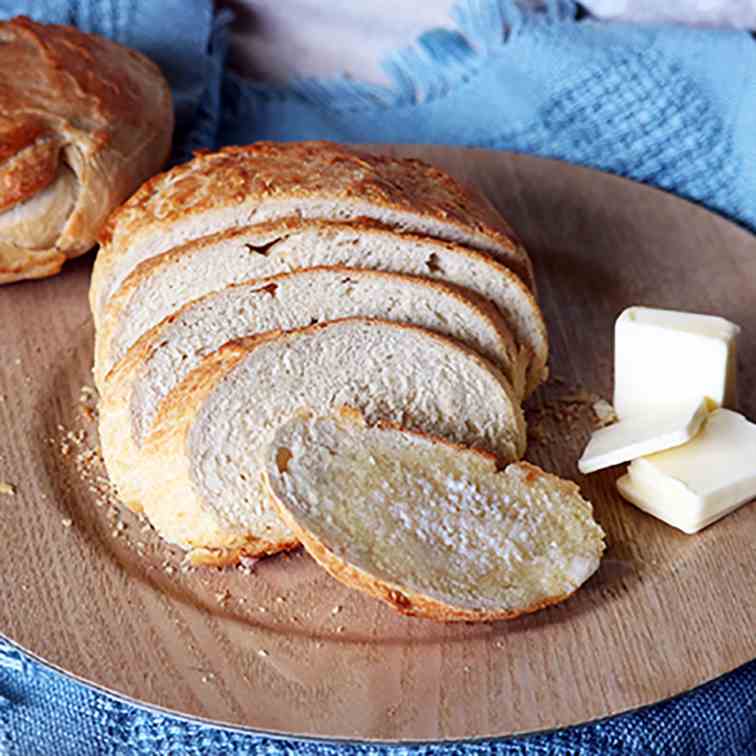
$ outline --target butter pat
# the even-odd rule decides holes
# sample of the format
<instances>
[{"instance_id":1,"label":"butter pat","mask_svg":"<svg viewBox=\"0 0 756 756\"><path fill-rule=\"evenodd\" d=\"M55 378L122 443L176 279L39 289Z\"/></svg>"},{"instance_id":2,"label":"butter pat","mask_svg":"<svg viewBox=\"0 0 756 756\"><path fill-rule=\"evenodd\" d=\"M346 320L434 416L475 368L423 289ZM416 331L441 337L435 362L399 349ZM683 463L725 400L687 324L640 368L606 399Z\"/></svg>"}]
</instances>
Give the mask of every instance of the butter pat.
<instances>
[{"instance_id":1,"label":"butter pat","mask_svg":"<svg viewBox=\"0 0 756 756\"><path fill-rule=\"evenodd\" d=\"M740 330L738 326L720 317L641 307L630 307L621 314L615 323L615 375L614 408L621 419L648 414L703 397L709 398L716 406L734 407L736 400L736 337Z\"/></svg>"},{"instance_id":2,"label":"butter pat","mask_svg":"<svg viewBox=\"0 0 756 756\"><path fill-rule=\"evenodd\" d=\"M594 432L578 464L581 473L588 474L614 465L685 444L697 434L708 413L709 405L708 400L700 398L695 401L649 415L639 415L628 418Z\"/></svg>"},{"instance_id":3,"label":"butter pat","mask_svg":"<svg viewBox=\"0 0 756 756\"><path fill-rule=\"evenodd\" d=\"M686 533L695 533L756 497L756 426L741 415L726 409L719 409L711 414L705 421L700 432L688 443L673 449L634 460L628 468L628 473L616 482L622 496L643 510Z\"/></svg>"}]
</instances>

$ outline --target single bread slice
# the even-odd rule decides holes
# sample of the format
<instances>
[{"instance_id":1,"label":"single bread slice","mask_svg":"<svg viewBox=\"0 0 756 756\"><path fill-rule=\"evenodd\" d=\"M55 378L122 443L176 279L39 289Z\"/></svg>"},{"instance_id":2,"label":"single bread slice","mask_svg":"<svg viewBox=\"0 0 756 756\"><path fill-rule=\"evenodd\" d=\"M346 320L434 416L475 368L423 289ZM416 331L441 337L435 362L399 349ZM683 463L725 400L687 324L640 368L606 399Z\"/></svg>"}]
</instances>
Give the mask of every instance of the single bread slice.
<instances>
[{"instance_id":1,"label":"single bread slice","mask_svg":"<svg viewBox=\"0 0 756 756\"><path fill-rule=\"evenodd\" d=\"M335 265L418 275L460 286L491 301L507 323L517 345L527 351L528 367L525 391L530 394L545 376L548 348L546 329L540 310L532 294L512 272L487 256L457 245L397 233L365 224L291 223L285 221L225 233L171 251L142 264L130 275L110 302L96 335L95 356L95 378L98 388L103 389L105 376L143 334L189 302L231 284L302 268Z\"/></svg>"},{"instance_id":2,"label":"single bread slice","mask_svg":"<svg viewBox=\"0 0 756 756\"><path fill-rule=\"evenodd\" d=\"M282 218L303 218L339 221L369 218L395 229L458 242L489 253L511 266L527 284L532 285L532 264L510 228L485 200L465 189L444 172L420 161L378 156L329 142L256 143L250 146L225 148L217 152L200 154L193 159L151 179L112 215L100 238L101 246L93 272L90 301L97 326L105 305L122 281L139 263L183 243L227 229L252 225Z\"/></svg>"},{"instance_id":3,"label":"single bread slice","mask_svg":"<svg viewBox=\"0 0 756 756\"><path fill-rule=\"evenodd\" d=\"M446 621L476 621L512 618L564 600L596 571L604 548L602 528L593 520L591 505L581 497L577 486L523 461L498 472L494 457L434 438L383 424L370 428L355 411L324 417L297 416L277 429L266 451L264 473L267 488L281 517L318 563L341 582L385 601L401 613Z\"/></svg>"},{"instance_id":4,"label":"single bread slice","mask_svg":"<svg viewBox=\"0 0 756 756\"><path fill-rule=\"evenodd\" d=\"M304 407L322 413L344 404L356 406L371 420L386 419L493 451L503 463L520 457L525 447L525 427L520 408L504 375L489 362L461 344L420 327L355 317L289 332L232 342L208 357L169 396L161 408L152 431L144 443L138 472L143 511L165 539L193 552L195 562L233 562L242 554L253 556L279 551L295 542L295 536L278 518L262 488L260 456L276 427ZM104 459L109 469L119 450L112 448Z\"/></svg>"},{"instance_id":5,"label":"single bread slice","mask_svg":"<svg viewBox=\"0 0 756 756\"><path fill-rule=\"evenodd\" d=\"M515 396L521 397L525 364L516 358L514 343L499 313L487 301L469 297L451 286L419 277L340 267L324 267L297 271L229 287L192 302L147 332L132 348L107 379L100 404L99 423L101 443L110 462L110 477L125 501L132 501L139 495L131 481L139 464L139 451L165 397L206 357L228 341L276 330L290 330L322 322L356 316L411 323L460 341L495 363L515 387Z\"/></svg>"}]
</instances>

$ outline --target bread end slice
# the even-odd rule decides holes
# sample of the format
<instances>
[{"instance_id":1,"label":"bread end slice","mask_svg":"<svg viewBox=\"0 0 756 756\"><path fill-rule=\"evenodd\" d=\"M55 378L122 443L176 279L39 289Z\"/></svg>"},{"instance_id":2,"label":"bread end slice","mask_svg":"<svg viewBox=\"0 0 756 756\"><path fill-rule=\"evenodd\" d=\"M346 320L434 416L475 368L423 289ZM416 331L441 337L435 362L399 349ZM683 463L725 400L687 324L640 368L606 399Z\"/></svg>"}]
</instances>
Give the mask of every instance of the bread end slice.
<instances>
[{"instance_id":1,"label":"bread end slice","mask_svg":"<svg viewBox=\"0 0 756 756\"><path fill-rule=\"evenodd\" d=\"M604 533L593 518L591 505L581 497L577 486L523 461L498 470L491 455L387 424L367 426L358 412L347 409L334 416L319 417L300 415L279 428L265 454L265 485L280 516L321 566L343 583L382 600L401 613L441 621L481 621L511 619L566 599L597 570L604 547Z\"/></svg>"}]
</instances>

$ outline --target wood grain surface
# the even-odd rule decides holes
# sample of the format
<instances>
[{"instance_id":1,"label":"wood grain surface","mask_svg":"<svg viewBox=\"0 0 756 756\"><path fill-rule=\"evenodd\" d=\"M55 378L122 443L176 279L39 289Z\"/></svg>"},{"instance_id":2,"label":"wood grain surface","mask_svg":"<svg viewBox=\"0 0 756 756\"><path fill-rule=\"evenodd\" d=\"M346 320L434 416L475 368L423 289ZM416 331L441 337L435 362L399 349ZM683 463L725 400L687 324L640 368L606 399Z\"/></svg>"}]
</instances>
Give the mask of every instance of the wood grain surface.
<instances>
[{"instance_id":1,"label":"wood grain surface","mask_svg":"<svg viewBox=\"0 0 756 756\"><path fill-rule=\"evenodd\" d=\"M626 305L641 304L720 314L742 325L739 376L742 411L756 419L756 239L737 227L680 199L612 177L557 162L498 153L407 146L396 151L426 158L479 186L514 225L531 251L552 341L552 380L528 405L534 437L527 458L579 482L608 535L608 550L598 574L566 604L508 623L446 626L396 615L385 606L340 586L300 552L237 569L182 571L180 554L166 547L134 516L121 514L99 495L101 469L86 462L95 442L90 397L80 389L91 384L92 330L86 299L91 257L70 265L58 278L0 288L0 480L14 485L15 495L0 495L0 633L42 658L84 680L154 706L264 731L339 738L435 740L493 736L565 726L646 705L697 686L756 657L756 508L751 504L696 536L685 536L622 502L614 487L617 469L582 478L575 463L595 422L590 397L611 395L613 320Z\"/></svg>"}]
</instances>

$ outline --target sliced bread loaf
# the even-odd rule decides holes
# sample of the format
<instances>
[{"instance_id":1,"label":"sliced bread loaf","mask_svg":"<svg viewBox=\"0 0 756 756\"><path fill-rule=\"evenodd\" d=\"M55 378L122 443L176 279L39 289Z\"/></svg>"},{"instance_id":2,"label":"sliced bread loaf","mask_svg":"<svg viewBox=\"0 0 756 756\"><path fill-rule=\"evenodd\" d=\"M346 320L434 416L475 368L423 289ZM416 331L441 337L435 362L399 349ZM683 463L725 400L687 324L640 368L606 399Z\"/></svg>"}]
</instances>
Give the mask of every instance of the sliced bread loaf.
<instances>
[{"instance_id":1,"label":"sliced bread loaf","mask_svg":"<svg viewBox=\"0 0 756 756\"><path fill-rule=\"evenodd\" d=\"M596 571L604 548L602 528L593 520L591 505L581 497L577 486L522 461L499 472L494 457L434 438L384 425L369 428L356 412L321 418L298 416L278 428L266 450L264 468L266 486L281 518L320 565L340 581L385 601L401 613L434 619L474 621L512 618L564 600Z\"/></svg>"},{"instance_id":2,"label":"sliced bread loaf","mask_svg":"<svg viewBox=\"0 0 756 756\"><path fill-rule=\"evenodd\" d=\"M164 401L143 447L138 471L141 507L163 538L192 551L195 562L235 561L240 554L261 555L285 548L296 540L291 530L278 519L262 489L260 455L276 427L304 407L325 413L345 403L359 408L369 420L386 419L495 452L503 463L520 457L525 447L525 425L516 399L504 375L480 355L454 341L419 327L361 318L353 318L230 343L209 356ZM113 447L105 458L109 468L120 451Z\"/></svg>"},{"instance_id":3,"label":"sliced bread loaf","mask_svg":"<svg viewBox=\"0 0 756 756\"><path fill-rule=\"evenodd\" d=\"M515 397L521 396L525 363L517 358L513 341L499 313L485 300L478 301L443 283L413 276L340 267L306 269L229 287L192 302L144 334L107 378L100 405L100 437L112 480L124 501L133 502L139 494L132 481L139 462L139 451L165 397L206 357L228 341L276 330L291 330L321 322L359 316L411 323L458 340L498 365L515 388Z\"/></svg>"},{"instance_id":4,"label":"sliced bread loaf","mask_svg":"<svg viewBox=\"0 0 756 756\"><path fill-rule=\"evenodd\" d=\"M319 223L293 224L285 221L224 233L171 251L142 264L129 276L109 303L96 334L95 353L95 378L98 388L103 389L105 376L143 334L189 302L231 284L302 268L336 265L418 275L460 286L491 301L502 315L518 346L526 350L528 362L525 393L530 394L545 376L548 348L546 329L540 310L532 294L511 271L487 256L454 244L430 240L408 234L398 234L374 226Z\"/></svg>"},{"instance_id":5,"label":"sliced bread loaf","mask_svg":"<svg viewBox=\"0 0 756 756\"><path fill-rule=\"evenodd\" d=\"M111 216L100 238L101 246L93 272L90 298L96 326L110 297L138 263L188 241L229 229L284 218L303 218L341 221L368 218L402 231L415 232L468 245L491 254L507 264L530 286L532 282L532 264L511 230L485 200L472 194L443 172L420 161L377 156L328 142L274 143L261 142L250 146L225 148L215 153L205 153L150 180Z\"/></svg>"}]
</instances>

